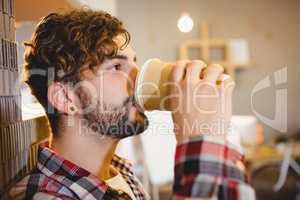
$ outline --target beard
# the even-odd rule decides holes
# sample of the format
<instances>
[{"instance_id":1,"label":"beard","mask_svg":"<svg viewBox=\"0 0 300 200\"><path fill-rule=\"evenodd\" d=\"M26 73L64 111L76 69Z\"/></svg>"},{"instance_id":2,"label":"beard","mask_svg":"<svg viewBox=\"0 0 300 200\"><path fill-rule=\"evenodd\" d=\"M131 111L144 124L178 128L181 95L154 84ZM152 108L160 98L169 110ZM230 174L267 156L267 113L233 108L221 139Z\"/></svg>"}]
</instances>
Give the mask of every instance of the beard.
<instances>
[{"instance_id":1,"label":"beard","mask_svg":"<svg viewBox=\"0 0 300 200\"><path fill-rule=\"evenodd\" d=\"M130 96L124 101L122 105L118 106L111 105L98 100L93 108L88 112L82 115L85 120L85 125L93 131L101 136L108 136L114 138L120 139L125 138L131 136L137 135L143 132L148 128L149 124L148 119L144 113L136 106L135 101L133 96ZM91 104L92 100L85 92L81 90L80 94L78 94L82 104L83 109L88 108ZM130 119L130 110L132 107L136 107L136 115L134 119Z\"/></svg>"}]
</instances>

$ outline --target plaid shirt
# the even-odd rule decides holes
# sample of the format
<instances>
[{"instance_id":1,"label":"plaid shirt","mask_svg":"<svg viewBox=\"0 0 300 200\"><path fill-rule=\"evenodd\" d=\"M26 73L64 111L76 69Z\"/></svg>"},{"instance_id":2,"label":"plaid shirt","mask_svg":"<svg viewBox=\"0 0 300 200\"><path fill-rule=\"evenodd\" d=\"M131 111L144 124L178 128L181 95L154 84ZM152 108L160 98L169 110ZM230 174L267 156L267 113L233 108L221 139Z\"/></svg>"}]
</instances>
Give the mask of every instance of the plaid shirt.
<instances>
[{"instance_id":1,"label":"plaid shirt","mask_svg":"<svg viewBox=\"0 0 300 200\"><path fill-rule=\"evenodd\" d=\"M175 158L175 177L173 189L173 199L177 200L189 198L194 199L208 198L212 199L233 200L250 200L255 199L255 194L253 189L249 186L245 170L244 157L241 149L208 136L201 136L189 140L177 146ZM37 168L34 170L11 190L12 199L33 199L37 200L46 199L52 200L75 199L83 199L87 200L98 199L110 200L111 199L130 200L131 198L125 193L121 191L117 191L110 187L103 181L99 179L87 171L64 159L48 148L44 146L40 146L38 154L38 161ZM137 200L149 198L140 183L134 175L131 169L131 164L124 159L117 156L113 157L112 164L122 175L132 190Z\"/></svg>"},{"instance_id":2,"label":"plaid shirt","mask_svg":"<svg viewBox=\"0 0 300 200\"><path fill-rule=\"evenodd\" d=\"M214 136L200 136L191 139L177 146L175 158L175 177L173 189L174 193L173 199L179 200L180 199L190 198L194 199L205 198L225 200L251 200L255 199L255 193L253 189L249 184L245 168L245 158L242 149Z\"/></svg>"},{"instance_id":3,"label":"plaid shirt","mask_svg":"<svg viewBox=\"0 0 300 200\"><path fill-rule=\"evenodd\" d=\"M76 199L90 200L107 199L109 200L114 199L127 200L131 198L124 191L117 191L110 187L104 182L86 170L69 161L64 159L48 148L48 144L44 143L39 146L38 153L38 160L37 167L27 176L21 181L15 185L10 192L12 199L19 199L50 200L62 200ZM112 160L112 164L122 176L131 188L136 200L140 200L149 199L141 184L132 171L132 165L126 160L116 155L115 154Z\"/></svg>"}]
</instances>

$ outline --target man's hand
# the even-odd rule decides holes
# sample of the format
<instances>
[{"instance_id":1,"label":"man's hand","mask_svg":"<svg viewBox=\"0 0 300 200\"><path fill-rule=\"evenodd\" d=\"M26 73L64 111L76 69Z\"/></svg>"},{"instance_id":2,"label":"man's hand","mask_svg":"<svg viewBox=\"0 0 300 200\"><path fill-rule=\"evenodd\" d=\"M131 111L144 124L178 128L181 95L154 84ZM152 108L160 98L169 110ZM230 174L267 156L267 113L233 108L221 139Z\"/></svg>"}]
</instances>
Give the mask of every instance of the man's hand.
<instances>
[{"instance_id":1,"label":"man's hand","mask_svg":"<svg viewBox=\"0 0 300 200\"><path fill-rule=\"evenodd\" d=\"M228 130L230 122L232 110L232 92L234 87L234 83L229 76L223 74L224 68L219 65L211 65L207 67L205 63L199 60L185 60L177 62L172 71L171 98L169 100L173 118L174 126L177 142L180 143L189 138L200 135L214 135L225 139L226 134Z\"/></svg>"}]
</instances>

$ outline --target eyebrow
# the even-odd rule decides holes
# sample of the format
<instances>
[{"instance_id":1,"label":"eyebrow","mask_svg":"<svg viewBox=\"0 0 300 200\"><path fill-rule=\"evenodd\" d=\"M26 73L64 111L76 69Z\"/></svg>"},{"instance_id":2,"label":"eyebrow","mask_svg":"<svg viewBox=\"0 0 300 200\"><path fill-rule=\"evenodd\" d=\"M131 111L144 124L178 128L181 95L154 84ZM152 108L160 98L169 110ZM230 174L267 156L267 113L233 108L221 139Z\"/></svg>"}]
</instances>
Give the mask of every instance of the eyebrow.
<instances>
[{"instance_id":1,"label":"eyebrow","mask_svg":"<svg viewBox=\"0 0 300 200\"><path fill-rule=\"evenodd\" d=\"M124 55L114 55L116 56L113 56L109 59L119 59L128 60L128 57ZM135 55L133 60L134 60L135 63L137 61L137 57Z\"/></svg>"}]
</instances>

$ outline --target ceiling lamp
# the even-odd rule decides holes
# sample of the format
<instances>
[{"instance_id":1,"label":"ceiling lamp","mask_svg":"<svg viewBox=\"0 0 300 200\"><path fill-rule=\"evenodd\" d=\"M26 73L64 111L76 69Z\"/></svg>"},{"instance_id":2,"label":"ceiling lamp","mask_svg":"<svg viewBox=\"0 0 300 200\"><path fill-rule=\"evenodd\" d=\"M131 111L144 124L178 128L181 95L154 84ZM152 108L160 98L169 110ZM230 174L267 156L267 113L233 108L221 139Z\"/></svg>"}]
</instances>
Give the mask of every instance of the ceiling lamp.
<instances>
[{"instance_id":1,"label":"ceiling lamp","mask_svg":"<svg viewBox=\"0 0 300 200\"><path fill-rule=\"evenodd\" d=\"M179 19L177 23L177 25L180 31L185 33L190 32L193 28L194 24L192 18L187 14L189 13L183 13Z\"/></svg>"}]
</instances>

